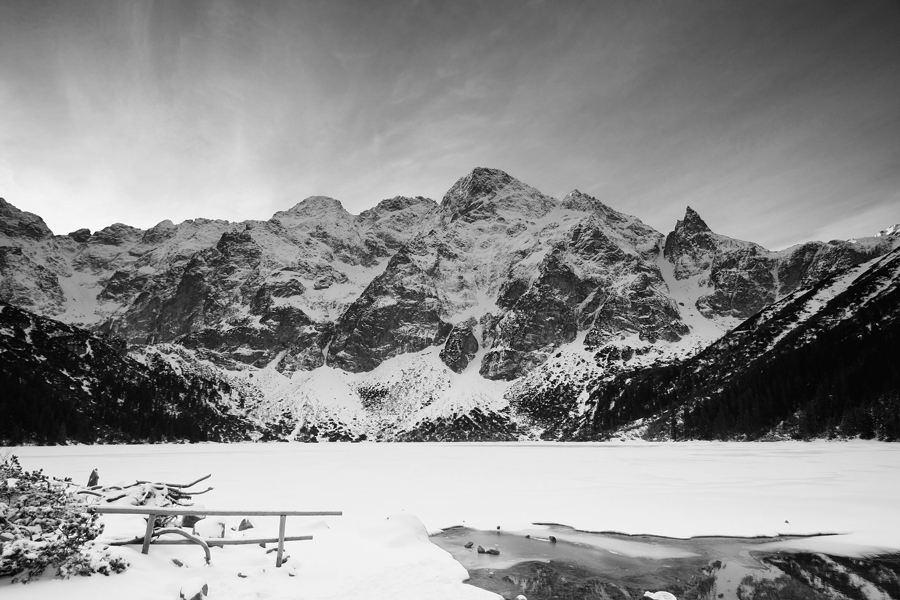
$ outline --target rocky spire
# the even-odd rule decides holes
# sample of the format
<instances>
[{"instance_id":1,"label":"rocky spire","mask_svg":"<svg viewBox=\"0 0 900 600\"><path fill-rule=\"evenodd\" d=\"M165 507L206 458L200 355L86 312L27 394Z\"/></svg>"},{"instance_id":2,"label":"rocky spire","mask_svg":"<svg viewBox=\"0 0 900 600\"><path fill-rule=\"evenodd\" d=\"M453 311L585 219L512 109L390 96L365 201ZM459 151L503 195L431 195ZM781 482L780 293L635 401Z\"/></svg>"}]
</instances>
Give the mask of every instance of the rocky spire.
<instances>
[{"instance_id":1,"label":"rocky spire","mask_svg":"<svg viewBox=\"0 0 900 600\"><path fill-rule=\"evenodd\" d=\"M695 210L688 206L683 220L678 220L674 229L666 237L664 247L664 255L675 267L675 274L677 279L683 279L708 268L718 247L714 234Z\"/></svg>"},{"instance_id":2,"label":"rocky spire","mask_svg":"<svg viewBox=\"0 0 900 600\"><path fill-rule=\"evenodd\" d=\"M711 230L698 213L689 206L687 206L684 219L677 221L675 231L679 231L685 234L694 234L704 232L711 232Z\"/></svg>"}]
</instances>

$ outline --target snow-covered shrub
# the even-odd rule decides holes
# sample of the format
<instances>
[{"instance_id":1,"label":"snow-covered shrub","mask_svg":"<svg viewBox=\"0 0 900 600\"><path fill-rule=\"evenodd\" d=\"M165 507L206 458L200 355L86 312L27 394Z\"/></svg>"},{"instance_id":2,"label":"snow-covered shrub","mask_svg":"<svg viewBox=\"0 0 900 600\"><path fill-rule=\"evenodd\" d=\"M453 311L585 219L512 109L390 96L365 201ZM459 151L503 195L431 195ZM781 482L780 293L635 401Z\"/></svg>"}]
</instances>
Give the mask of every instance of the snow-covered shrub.
<instances>
[{"instance_id":1,"label":"snow-covered shrub","mask_svg":"<svg viewBox=\"0 0 900 600\"><path fill-rule=\"evenodd\" d=\"M108 548L92 541L102 532L102 525L97 522L98 516L87 512L85 503L66 492L70 481L47 478L41 470L29 472L22 469L16 456L0 457L0 577L12 576L14 581L27 582L43 573L47 567L55 567L57 576L88 575L97 572L105 575L124 571L128 565L124 560L110 555Z\"/></svg>"}]
</instances>

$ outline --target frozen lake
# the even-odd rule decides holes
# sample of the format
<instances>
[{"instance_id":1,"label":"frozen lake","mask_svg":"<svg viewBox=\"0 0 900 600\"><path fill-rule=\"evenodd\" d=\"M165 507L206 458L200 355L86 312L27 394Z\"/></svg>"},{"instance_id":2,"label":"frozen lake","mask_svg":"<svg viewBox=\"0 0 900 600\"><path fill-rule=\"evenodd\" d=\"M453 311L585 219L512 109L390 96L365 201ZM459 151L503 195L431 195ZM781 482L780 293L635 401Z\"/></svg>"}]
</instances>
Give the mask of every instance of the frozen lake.
<instances>
[{"instance_id":1,"label":"frozen lake","mask_svg":"<svg viewBox=\"0 0 900 600\"><path fill-rule=\"evenodd\" d=\"M123 575L58 580L49 578L23 586L0 582L0 595L11 600L130 598L145 600L177 597L180 587L200 576L218 600L239 600L247 597L392 600L497 600L501 596L463 583L470 574L426 535L454 525L491 531L505 545L519 537L524 543L537 544L552 531L534 523L555 523L586 530L682 537L712 535L744 536L829 533L843 534L757 544L772 550L796 548L855 556L900 550L900 445L871 442L755 443L686 443L664 444L614 442L602 444L517 443L507 444L277 444L26 447L14 449L26 469L43 468L48 474L84 483L95 467L103 484L141 480L186 483L210 472L214 491L199 497L208 508L244 509L344 510L344 516L319 520L289 519L288 531L308 526L315 540L286 544L291 558L282 569L273 568L272 557L254 545L213 548L212 566L205 566L197 547L155 546L147 556L135 545L118 550L132 565ZM684 542L589 536L569 531L559 544L590 544L600 552L611 565L649 564L651 571L672 561L707 562L709 557L678 558L679 549L697 550L699 541ZM137 517L137 535L143 531L143 522Z\"/></svg>"},{"instance_id":2,"label":"frozen lake","mask_svg":"<svg viewBox=\"0 0 900 600\"><path fill-rule=\"evenodd\" d=\"M486 529L524 529L535 523L557 523L585 530L684 537L704 535L755 536L760 535L838 533L854 535L828 540L832 546L837 542L900 549L900 517L896 508L900 490L900 445L858 441L847 442L716 443L696 442L660 444L638 443L384 444L231 444L37 447L16 448L25 469L43 468L48 474L86 482L91 470L97 467L103 484L141 479L184 483L211 472L214 491L201 497L205 506L229 508L292 508L302 510L344 510L344 521L363 521L401 512L418 516L430 531L457 525Z\"/></svg>"}]
</instances>

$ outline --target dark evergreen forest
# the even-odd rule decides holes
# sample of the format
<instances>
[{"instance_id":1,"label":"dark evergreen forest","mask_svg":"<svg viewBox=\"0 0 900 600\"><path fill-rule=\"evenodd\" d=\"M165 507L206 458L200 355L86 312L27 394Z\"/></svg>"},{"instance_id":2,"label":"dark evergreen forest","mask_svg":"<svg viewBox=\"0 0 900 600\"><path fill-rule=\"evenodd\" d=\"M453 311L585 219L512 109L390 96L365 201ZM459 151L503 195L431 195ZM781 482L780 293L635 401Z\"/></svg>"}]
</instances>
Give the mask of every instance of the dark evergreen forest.
<instances>
[{"instance_id":1,"label":"dark evergreen forest","mask_svg":"<svg viewBox=\"0 0 900 600\"><path fill-rule=\"evenodd\" d=\"M231 391L226 383L178 373L165 361L157 360L145 365L127 357L122 341L101 338L79 329L4 304L0 313L0 325L8 335L0 337L0 440L12 445L23 443L63 444L69 441L84 442L226 441L245 438L252 427L242 417L225 412L220 405L223 396Z\"/></svg>"}]
</instances>

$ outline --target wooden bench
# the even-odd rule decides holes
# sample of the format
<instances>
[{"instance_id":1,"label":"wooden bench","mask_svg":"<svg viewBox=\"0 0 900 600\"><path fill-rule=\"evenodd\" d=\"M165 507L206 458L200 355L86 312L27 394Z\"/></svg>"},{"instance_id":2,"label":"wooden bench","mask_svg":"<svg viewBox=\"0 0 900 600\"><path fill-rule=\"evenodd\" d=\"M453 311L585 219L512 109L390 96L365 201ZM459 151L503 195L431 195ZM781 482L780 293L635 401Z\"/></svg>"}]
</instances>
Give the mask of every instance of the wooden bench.
<instances>
[{"instance_id":1,"label":"wooden bench","mask_svg":"<svg viewBox=\"0 0 900 600\"><path fill-rule=\"evenodd\" d=\"M93 506L89 507L90 512L101 514L135 514L147 516L147 526L144 536L129 540L112 542L111 545L142 544L142 554L148 554L150 544L198 544L204 549L207 565L211 560L209 546L222 546L226 545L278 543L276 561L276 567L281 567L283 560L284 541L292 541L311 540L313 536L309 535L285 537L286 520L288 516L342 516L342 511L247 511L221 510L173 506L160 507L156 506ZM201 538L178 528L155 528L156 516L179 516L211 516L280 516L279 534L278 538ZM178 534L186 540L157 539L163 534Z\"/></svg>"}]
</instances>

